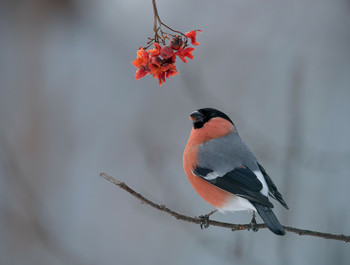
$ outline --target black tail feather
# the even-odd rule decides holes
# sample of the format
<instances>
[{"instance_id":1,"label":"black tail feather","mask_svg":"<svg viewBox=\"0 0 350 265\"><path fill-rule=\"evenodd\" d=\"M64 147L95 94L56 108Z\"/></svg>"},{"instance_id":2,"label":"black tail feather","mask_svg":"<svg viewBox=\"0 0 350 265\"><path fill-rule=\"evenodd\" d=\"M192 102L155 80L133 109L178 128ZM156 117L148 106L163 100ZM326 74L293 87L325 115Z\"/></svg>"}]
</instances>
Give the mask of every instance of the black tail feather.
<instances>
[{"instance_id":1,"label":"black tail feather","mask_svg":"<svg viewBox=\"0 0 350 265\"><path fill-rule=\"evenodd\" d=\"M287 209L289 209L281 194L277 189L276 185L274 184L272 180L266 172L264 168L258 163L258 164L260 170L264 176L265 180L267 183L269 191L269 195L281 203L281 205Z\"/></svg>"},{"instance_id":2,"label":"black tail feather","mask_svg":"<svg viewBox=\"0 0 350 265\"><path fill-rule=\"evenodd\" d=\"M255 207L257 210L259 214L266 224L270 230L274 233L278 235L285 235L285 231L283 227L280 223L275 215L272 210L272 209L266 206L262 205L261 204L252 202L252 203Z\"/></svg>"}]
</instances>

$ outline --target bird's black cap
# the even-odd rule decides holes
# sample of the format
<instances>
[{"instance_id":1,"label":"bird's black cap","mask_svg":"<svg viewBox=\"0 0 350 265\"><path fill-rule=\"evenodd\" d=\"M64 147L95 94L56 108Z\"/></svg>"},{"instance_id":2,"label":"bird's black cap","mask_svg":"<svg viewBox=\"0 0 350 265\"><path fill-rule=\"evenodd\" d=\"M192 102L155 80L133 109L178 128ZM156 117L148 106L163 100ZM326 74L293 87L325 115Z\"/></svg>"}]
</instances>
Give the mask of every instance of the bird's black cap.
<instances>
[{"instance_id":1,"label":"bird's black cap","mask_svg":"<svg viewBox=\"0 0 350 265\"><path fill-rule=\"evenodd\" d=\"M227 120L228 121L233 124L232 120L224 113L216 109L212 108L203 108L195 111L190 114L190 117L193 121L193 125L195 129L198 129L203 127L203 125L211 119L213 118L220 117Z\"/></svg>"}]
</instances>

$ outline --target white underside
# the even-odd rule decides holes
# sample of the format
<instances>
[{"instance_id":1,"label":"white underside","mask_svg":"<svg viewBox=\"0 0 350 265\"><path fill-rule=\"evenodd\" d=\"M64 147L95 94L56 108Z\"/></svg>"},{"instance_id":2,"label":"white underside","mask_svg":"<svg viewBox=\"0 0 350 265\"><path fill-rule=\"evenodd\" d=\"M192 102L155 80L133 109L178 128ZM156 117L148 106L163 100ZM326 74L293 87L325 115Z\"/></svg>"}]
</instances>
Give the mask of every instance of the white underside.
<instances>
[{"instance_id":1,"label":"white underside","mask_svg":"<svg viewBox=\"0 0 350 265\"><path fill-rule=\"evenodd\" d=\"M257 211L255 207L246 199L241 197L235 196L234 198L229 200L223 207L217 209L221 212L232 211Z\"/></svg>"}]
</instances>

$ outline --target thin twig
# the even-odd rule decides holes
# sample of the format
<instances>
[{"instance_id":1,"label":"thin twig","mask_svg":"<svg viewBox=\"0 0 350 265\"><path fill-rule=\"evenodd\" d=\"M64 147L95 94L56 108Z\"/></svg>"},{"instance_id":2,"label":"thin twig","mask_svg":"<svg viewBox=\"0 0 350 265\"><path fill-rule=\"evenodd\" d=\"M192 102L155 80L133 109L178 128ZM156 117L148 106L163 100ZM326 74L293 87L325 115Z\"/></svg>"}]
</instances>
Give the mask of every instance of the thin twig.
<instances>
[{"instance_id":1,"label":"thin twig","mask_svg":"<svg viewBox=\"0 0 350 265\"><path fill-rule=\"evenodd\" d=\"M154 0L152 0L153 9L154 13L154 21L153 30L155 35L152 41L157 42L157 43L162 42L163 45L165 45L165 41L162 37L167 34L162 30L161 26L163 26L170 30L183 36L185 41L184 44L183 48L185 48L187 45L188 40L185 34L179 31L175 30L163 23L159 16L159 14L157 8L156 1ZM146 49L151 46L152 42L150 45L144 48L145 49ZM160 31L160 35L159 37L158 31ZM170 35L174 36L171 34L170 34ZM158 25L159 23L159 27Z\"/></svg>"},{"instance_id":2,"label":"thin twig","mask_svg":"<svg viewBox=\"0 0 350 265\"><path fill-rule=\"evenodd\" d=\"M190 217L176 212L168 208L164 205L160 205L153 202L143 196L135 191L123 182L120 181L112 177L105 173L100 173L100 177L101 177L109 181L123 189L135 197L139 199L142 203L147 204L156 209L165 212L179 220L181 220L197 224L201 224L202 219L198 217ZM301 235L304 235L329 239L347 242L350 242L350 236L346 236L342 234L339 235L335 234L326 233L309 230L301 229L287 226L283 226L286 231L294 233ZM214 226L228 228L234 231L247 230L251 229L251 224L236 224L221 222L213 220L209 220L209 225ZM266 224L258 224L255 226L259 229L263 228L267 228Z\"/></svg>"},{"instance_id":3,"label":"thin twig","mask_svg":"<svg viewBox=\"0 0 350 265\"><path fill-rule=\"evenodd\" d=\"M156 4L155 0L152 0L154 15L154 26L153 28L154 32L157 32L157 21L159 18L159 17Z\"/></svg>"}]
</instances>

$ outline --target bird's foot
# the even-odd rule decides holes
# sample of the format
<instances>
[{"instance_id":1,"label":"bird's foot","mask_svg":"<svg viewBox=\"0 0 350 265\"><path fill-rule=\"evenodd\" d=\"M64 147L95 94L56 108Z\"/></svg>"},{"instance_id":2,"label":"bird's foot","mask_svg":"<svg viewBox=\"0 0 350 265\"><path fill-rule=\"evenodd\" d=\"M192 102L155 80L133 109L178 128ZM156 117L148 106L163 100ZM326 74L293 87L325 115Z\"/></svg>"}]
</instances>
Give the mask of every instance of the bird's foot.
<instances>
[{"instance_id":1,"label":"bird's foot","mask_svg":"<svg viewBox=\"0 0 350 265\"><path fill-rule=\"evenodd\" d=\"M251 221L250 224L251 228L253 232L257 232L259 229L258 230L257 223L255 217L255 212L253 212L253 216Z\"/></svg>"},{"instance_id":2,"label":"bird's foot","mask_svg":"<svg viewBox=\"0 0 350 265\"><path fill-rule=\"evenodd\" d=\"M200 223L200 228L203 229L203 227L206 228L210 227L209 226L209 216L205 215L201 215L200 217L199 215Z\"/></svg>"},{"instance_id":3,"label":"bird's foot","mask_svg":"<svg viewBox=\"0 0 350 265\"><path fill-rule=\"evenodd\" d=\"M200 226L202 230L204 228L202 227L207 228L209 227L209 216L210 216L218 210L214 210L209 213L204 215L202 215L198 217L200 220Z\"/></svg>"}]
</instances>

